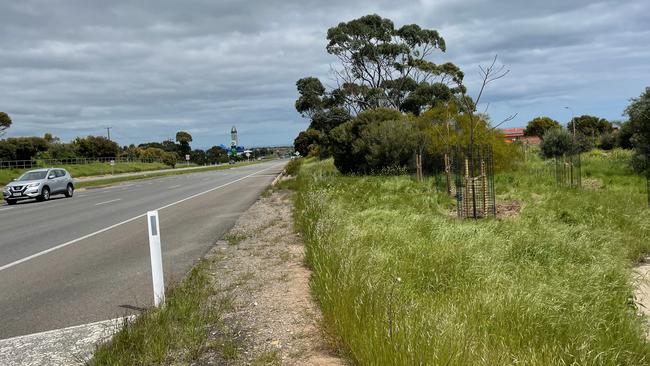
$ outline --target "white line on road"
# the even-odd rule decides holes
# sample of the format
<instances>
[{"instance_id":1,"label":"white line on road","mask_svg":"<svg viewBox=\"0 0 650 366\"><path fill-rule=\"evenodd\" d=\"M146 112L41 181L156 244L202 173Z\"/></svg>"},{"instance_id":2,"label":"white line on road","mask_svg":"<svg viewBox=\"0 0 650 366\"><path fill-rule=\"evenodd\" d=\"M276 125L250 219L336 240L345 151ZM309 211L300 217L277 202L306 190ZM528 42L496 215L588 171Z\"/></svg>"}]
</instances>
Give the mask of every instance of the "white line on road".
<instances>
[{"instance_id":1,"label":"white line on road","mask_svg":"<svg viewBox=\"0 0 650 366\"><path fill-rule=\"evenodd\" d=\"M112 200L111 200L103 202L101 202L94 205L96 206L101 205L114 202L119 201L122 199L120 198Z\"/></svg>"},{"instance_id":2,"label":"white line on road","mask_svg":"<svg viewBox=\"0 0 650 366\"><path fill-rule=\"evenodd\" d=\"M5 208L0 208L0 211L13 209L15 207L3 207Z\"/></svg>"},{"instance_id":3,"label":"white line on road","mask_svg":"<svg viewBox=\"0 0 650 366\"><path fill-rule=\"evenodd\" d=\"M146 212L134 217L104 228L83 236L31 255L5 265L0 266L0 271L8 269L22 263L76 243L86 239L105 232L122 225L146 216ZM242 177L221 185L202 192L198 193L177 201L161 207L155 210L161 210L200 196L243 180L270 169L285 163L277 164Z\"/></svg>"}]
</instances>

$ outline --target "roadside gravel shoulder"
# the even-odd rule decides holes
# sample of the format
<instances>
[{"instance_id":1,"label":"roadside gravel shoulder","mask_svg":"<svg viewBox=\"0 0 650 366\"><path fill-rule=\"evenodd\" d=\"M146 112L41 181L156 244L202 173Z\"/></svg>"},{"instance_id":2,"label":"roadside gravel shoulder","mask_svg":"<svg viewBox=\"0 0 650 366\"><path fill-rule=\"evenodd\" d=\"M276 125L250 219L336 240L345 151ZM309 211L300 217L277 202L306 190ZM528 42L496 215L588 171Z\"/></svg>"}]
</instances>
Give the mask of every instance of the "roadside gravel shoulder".
<instances>
[{"instance_id":1,"label":"roadside gravel shoulder","mask_svg":"<svg viewBox=\"0 0 650 366\"><path fill-rule=\"evenodd\" d=\"M210 270L217 295L214 300L221 304L228 303L223 318L223 325L211 330L210 341L218 344L199 358L197 364L228 365L345 365L343 361L333 353L320 328L321 314L311 295L309 288L310 271L304 264L304 247L300 237L293 229L291 191L275 191L260 198L237 222L224 239L218 242L207 257L214 259Z\"/></svg>"},{"instance_id":2,"label":"roadside gravel shoulder","mask_svg":"<svg viewBox=\"0 0 650 366\"><path fill-rule=\"evenodd\" d=\"M638 311L649 319L650 319L650 257L648 257L645 262L642 263L634 269L635 300ZM650 324L646 324L646 338L650 340Z\"/></svg>"}]
</instances>

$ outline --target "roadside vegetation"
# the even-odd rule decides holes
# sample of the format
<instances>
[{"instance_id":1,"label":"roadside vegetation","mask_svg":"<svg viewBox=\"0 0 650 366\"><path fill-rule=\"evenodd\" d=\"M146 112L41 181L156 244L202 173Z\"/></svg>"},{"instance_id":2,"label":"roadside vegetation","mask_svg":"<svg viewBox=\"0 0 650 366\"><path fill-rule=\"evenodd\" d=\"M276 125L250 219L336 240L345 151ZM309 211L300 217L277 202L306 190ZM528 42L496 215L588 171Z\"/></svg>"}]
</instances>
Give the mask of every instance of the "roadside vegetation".
<instances>
[{"instance_id":1,"label":"roadside vegetation","mask_svg":"<svg viewBox=\"0 0 650 366\"><path fill-rule=\"evenodd\" d=\"M58 137L46 132L43 137L34 136L28 137L13 137L0 140L0 185L5 184L27 170L53 166L66 168L74 177L78 177L140 171L174 168L178 165L186 165L188 156L190 164L200 166L252 160L265 157L280 156L281 153L269 148L253 148L244 157L242 145L237 147L237 152L222 145L212 147L206 150L192 148L190 144L193 140L191 135L185 131L177 131L175 141L167 140L160 142L146 142L135 145L121 146L116 142L102 136L94 136L78 137L69 142L62 142ZM0 138L12 123L10 118L5 112L0 112ZM115 165L111 168L110 161L114 161Z\"/></svg>"},{"instance_id":2,"label":"roadside vegetation","mask_svg":"<svg viewBox=\"0 0 650 366\"><path fill-rule=\"evenodd\" d=\"M167 291L165 307L147 309L131 322L127 321L121 330L107 343L98 346L92 359L86 365L142 365L165 364L188 364L198 358L206 349L223 347L224 343L208 341L207 326L218 327L221 322L221 312L229 304L225 301L213 304L210 300L214 293L208 269L210 263L205 260L194 267L184 280Z\"/></svg>"},{"instance_id":3,"label":"roadside vegetation","mask_svg":"<svg viewBox=\"0 0 650 366\"><path fill-rule=\"evenodd\" d=\"M73 177L82 177L104 175L113 173L117 174L122 173L135 172L165 169L170 168L166 164L159 162L146 163L142 162L132 162L128 163L117 163L112 167L107 163L76 164L72 165L58 165L56 166L68 170ZM28 170L38 169L38 167L27 169L0 169L0 186L7 184Z\"/></svg>"},{"instance_id":4,"label":"roadside vegetation","mask_svg":"<svg viewBox=\"0 0 650 366\"><path fill-rule=\"evenodd\" d=\"M644 337L644 319L637 315L632 296L631 266L650 251L650 214L646 205L645 181L622 164L630 153L618 151L607 154L598 151L584 156L583 175L600 183L593 189L577 190L557 187L552 175L545 174L545 163L535 157L519 170L497 174L497 197L500 202L518 200L522 206L520 214L504 220L460 220L452 216L454 200L436 188L435 178L418 183L408 176L341 176L330 159L303 165L297 179L291 183L298 191L295 218L306 238L308 262L314 272L312 287L324 313L325 324L351 358L358 364L412 365L416 364L475 365L527 364L532 365L568 364L635 365L648 364L650 347Z\"/></svg>"},{"instance_id":5,"label":"roadside vegetation","mask_svg":"<svg viewBox=\"0 0 650 366\"><path fill-rule=\"evenodd\" d=\"M645 321L634 304L631 267L650 253L650 227L645 175L650 171L650 87L623 111L630 121L614 123L592 115L575 116L565 127L548 117L533 118L521 136L511 135L508 142L498 127L516 116L492 122L486 108L477 108L489 84L508 75L508 69L494 61L479 67L480 87L470 96L464 80L466 74L453 64L433 60L448 46L437 31L409 24L397 28L390 19L368 15L328 28L326 52L339 60L332 67L337 88L327 88L314 76L297 80L296 112L309 119L309 127L295 138L294 147L300 154L320 161L296 163L297 179L284 183L297 189L295 219L306 240L308 264L313 268L312 288L321 305L328 331L355 363L362 365L641 365L650 363L650 346L645 338ZM477 216L477 201L466 198L483 194L483 213ZM486 214L493 188L496 192L496 209ZM473 220L458 219L464 209L470 212L473 204ZM456 197L466 208L457 209ZM540 150L531 148L532 143L540 143ZM453 152L468 151L464 157Z\"/></svg>"}]
</instances>

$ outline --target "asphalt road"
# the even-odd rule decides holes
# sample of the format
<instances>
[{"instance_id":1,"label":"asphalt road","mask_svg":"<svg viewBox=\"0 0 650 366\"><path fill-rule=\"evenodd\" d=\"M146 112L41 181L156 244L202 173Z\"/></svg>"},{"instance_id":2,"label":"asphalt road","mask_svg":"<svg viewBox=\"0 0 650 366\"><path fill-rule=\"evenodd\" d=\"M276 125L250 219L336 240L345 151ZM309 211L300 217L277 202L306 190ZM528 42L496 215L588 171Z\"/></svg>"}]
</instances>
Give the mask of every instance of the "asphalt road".
<instances>
[{"instance_id":1,"label":"asphalt road","mask_svg":"<svg viewBox=\"0 0 650 366\"><path fill-rule=\"evenodd\" d=\"M234 223L282 169L285 162L275 161L228 170L196 173L129 182L116 186L78 191L73 198L54 197L48 202L20 202L14 206L0 205L0 339L108 319L136 313L135 309L153 305L147 227L145 216L147 211L159 209L165 283L181 279L187 271Z\"/></svg>"}]
</instances>

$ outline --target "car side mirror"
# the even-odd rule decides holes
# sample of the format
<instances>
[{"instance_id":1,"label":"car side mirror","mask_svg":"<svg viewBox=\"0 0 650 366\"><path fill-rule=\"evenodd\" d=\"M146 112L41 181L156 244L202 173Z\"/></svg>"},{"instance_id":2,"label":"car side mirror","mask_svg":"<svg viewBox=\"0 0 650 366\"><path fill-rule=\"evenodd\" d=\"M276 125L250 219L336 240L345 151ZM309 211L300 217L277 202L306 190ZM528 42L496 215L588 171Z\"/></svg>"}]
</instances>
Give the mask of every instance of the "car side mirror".
<instances>
[{"instance_id":1,"label":"car side mirror","mask_svg":"<svg viewBox=\"0 0 650 366\"><path fill-rule=\"evenodd\" d=\"M54 175L50 175L49 177L48 175L48 179L53 179L56 177Z\"/></svg>"}]
</instances>

